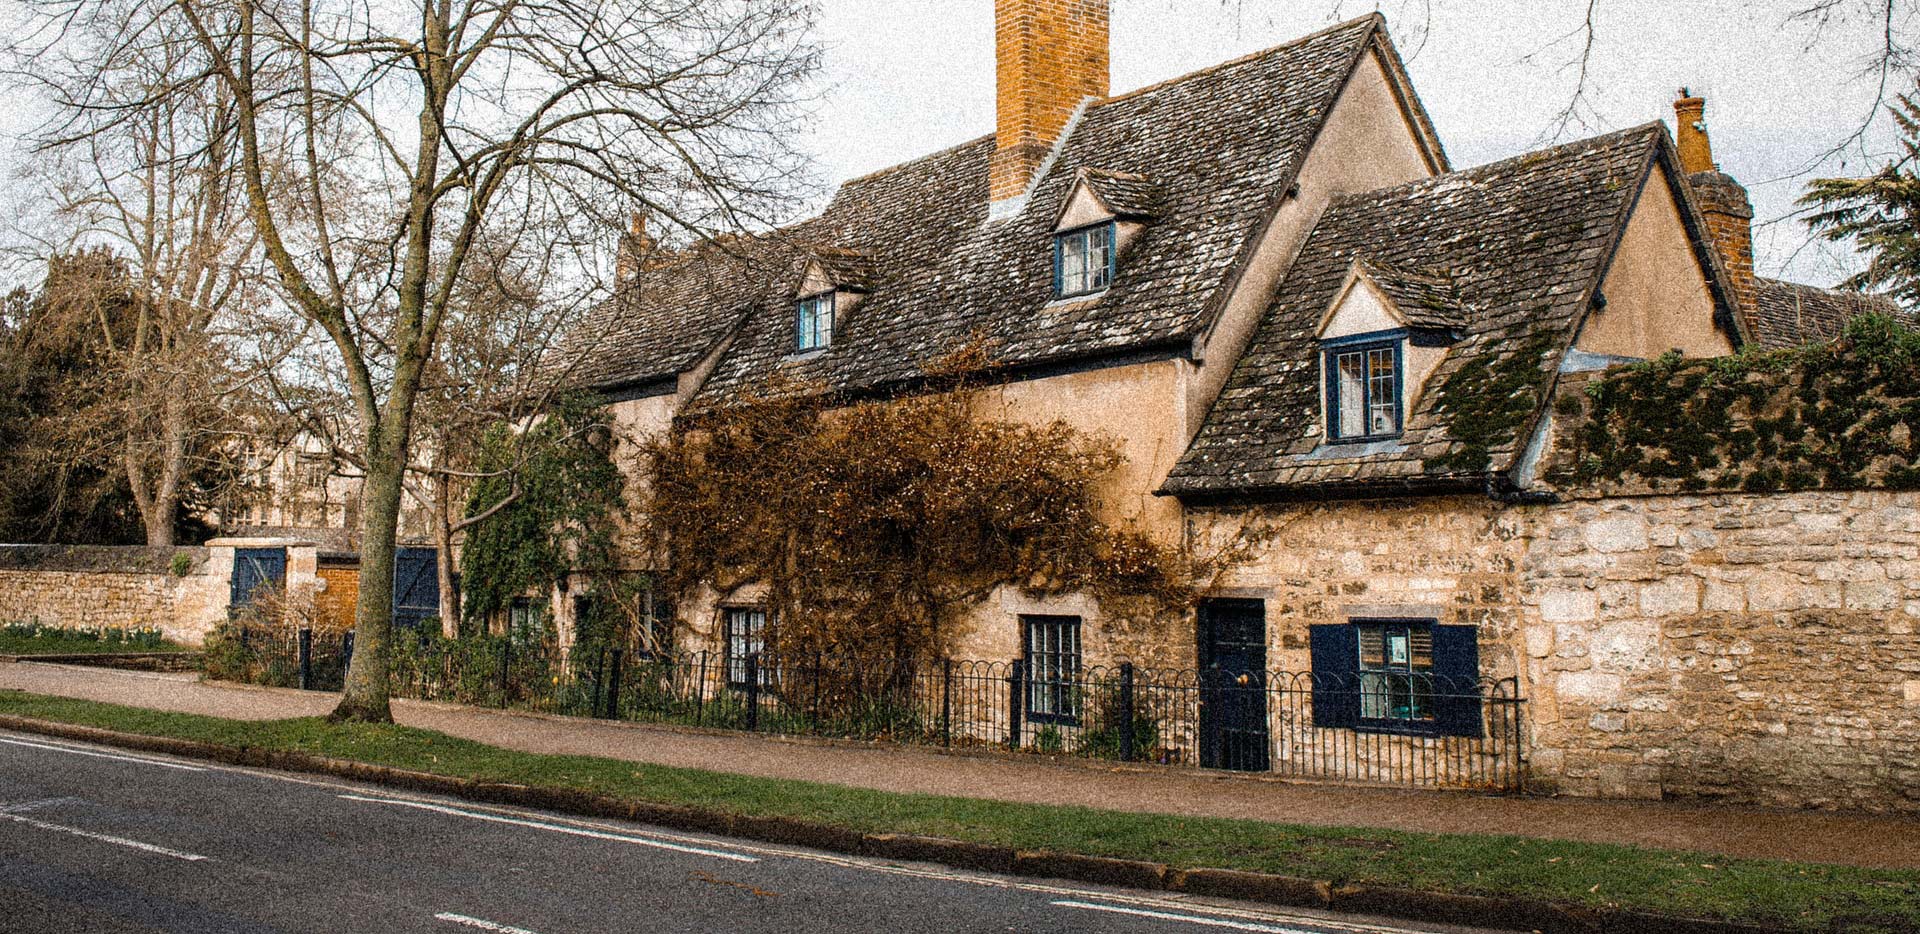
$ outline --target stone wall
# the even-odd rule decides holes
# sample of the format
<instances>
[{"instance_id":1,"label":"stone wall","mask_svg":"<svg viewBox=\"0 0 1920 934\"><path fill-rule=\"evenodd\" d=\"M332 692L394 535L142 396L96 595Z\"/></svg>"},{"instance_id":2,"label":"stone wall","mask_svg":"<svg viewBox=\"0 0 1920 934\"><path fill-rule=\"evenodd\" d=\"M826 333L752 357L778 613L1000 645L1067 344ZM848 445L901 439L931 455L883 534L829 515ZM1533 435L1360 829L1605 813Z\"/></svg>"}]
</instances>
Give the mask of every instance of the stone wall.
<instances>
[{"instance_id":1,"label":"stone wall","mask_svg":"<svg viewBox=\"0 0 1920 934\"><path fill-rule=\"evenodd\" d=\"M1531 782L1536 790L1623 797L1709 797L1763 804L1920 812L1920 646L1913 633L1920 610L1920 497L1910 493L1800 493L1796 494L1644 497L1514 507L1472 497L1194 511L1189 532L1201 546L1249 522L1270 527L1274 536L1257 559L1221 580L1220 593L1266 599L1271 668L1308 670L1307 626L1369 616L1410 616L1479 627L1482 676L1515 679L1526 699Z\"/></svg>"},{"instance_id":2,"label":"stone wall","mask_svg":"<svg viewBox=\"0 0 1920 934\"><path fill-rule=\"evenodd\" d=\"M168 639L198 645L224 615L229 596L230 549L223 564L211 548L148 549L143 547L121 548L10 547L0 549L0 621L21 621L76 628L159 628ZM173 555L186 555L185 574L174 574Z\"/></svg>"},{"instance_id":3,"label":"stone wall","mask_svg":"<svg viewBox=\"0 0 1920 934\"><path fill-rule=\"evenodd\" d=\"M310 542L234 538L213 540L208 546L153 549L140 546L0 546L0 622L33 621L62 627L154 627L174 641L198 645L227 617L236 547L273 547L287 550L286 583L290 611L302 613L312 606L318 587L316 547ZM175 555L185 555L184 573L176 573Z\"/></svg>"}]
</instances>

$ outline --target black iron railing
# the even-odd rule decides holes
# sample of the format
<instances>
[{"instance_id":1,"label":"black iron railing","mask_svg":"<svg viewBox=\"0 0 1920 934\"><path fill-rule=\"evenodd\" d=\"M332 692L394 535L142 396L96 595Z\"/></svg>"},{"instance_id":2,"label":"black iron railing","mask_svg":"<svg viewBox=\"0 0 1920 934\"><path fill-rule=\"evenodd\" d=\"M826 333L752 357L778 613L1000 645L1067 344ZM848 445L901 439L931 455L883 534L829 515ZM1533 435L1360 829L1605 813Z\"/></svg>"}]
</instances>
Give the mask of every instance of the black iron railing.
<instances>
[{"instance_id":1,"label":"black iron railing","mask_svg":"<svg viewBox=\"0 0 1920 934\"><path fill-rule=\"evenodd\" d=\"M1403 682L1391 694L1377 682L1307 673L1162 670L1123 664L1088 668L1067 678L1035 679L1021 662L939 659L919 663L871 662L825 656L790 658L754 655L732 661L717 651L660 656L615 649L580 649L564 659L546 645L517 646L505 639L445 641L395 633L393 695L573 715L727 729L957 747L992 748L1120 761L1274 773L1292 778L1506 791L1525 788L1523 700L1513 679L1454 684L1427 677L1411 695ZM338 639L315 640L305 653L296 639L276 650L292 654L274 670L324 672L302 680L315 688L337 688L346 648Z\"/></svg>"}]
</instances>

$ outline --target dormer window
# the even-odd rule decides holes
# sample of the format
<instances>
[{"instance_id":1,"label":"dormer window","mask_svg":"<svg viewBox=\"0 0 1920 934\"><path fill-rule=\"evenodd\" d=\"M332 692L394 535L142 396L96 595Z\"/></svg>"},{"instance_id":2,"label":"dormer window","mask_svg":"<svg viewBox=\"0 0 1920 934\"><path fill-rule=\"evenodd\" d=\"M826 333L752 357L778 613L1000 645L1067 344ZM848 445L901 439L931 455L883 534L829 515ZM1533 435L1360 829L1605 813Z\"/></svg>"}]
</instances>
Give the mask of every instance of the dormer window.
<instances>
[{"instance_id":1,"label":"dormer window","mask_svg":"<svg viewBox=\"0 0 1920 934\"><path fill-rule=\"evenodd\" d=\"M1403 360L1402 342L1397 335L1386 339L1367 338L1332 343L1324 350L1324 364L1327 377L1327 420L1329 440L1346 442L1390 438L1400 434L1403 420Z\"/></svg>"},{"instance_id":2,"label":"dormer window","mask_svg":"<svg viewBox=\"0 0 1920 934\"><path fill-rule=\"evenodd\" d=\"M1065 298L1090 294L1104 290L1112 283L1116 265L1115 224L1111 220L1057 234L1055 240L1055 296Z\"/></svg>"},{"instance_id":3,"label":"dormer window","mask_svg":"<svg viewBox=\"0 0 1920 934\"><path fill-rule=\"evenodd\" d=\"M795 334L796 338L795 346L798 353L827 348L832 341L836 304L836 292L830 290L798 299L797 305Z\"/></svg>"}]
</instances>

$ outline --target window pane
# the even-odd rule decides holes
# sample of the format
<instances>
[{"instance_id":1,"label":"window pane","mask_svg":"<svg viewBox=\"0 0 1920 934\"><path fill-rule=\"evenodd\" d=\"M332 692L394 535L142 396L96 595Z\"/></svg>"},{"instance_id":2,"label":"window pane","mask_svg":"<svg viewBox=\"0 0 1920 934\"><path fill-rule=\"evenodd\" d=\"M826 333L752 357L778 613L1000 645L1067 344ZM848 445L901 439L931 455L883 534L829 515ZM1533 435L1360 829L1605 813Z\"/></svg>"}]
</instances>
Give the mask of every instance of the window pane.
<instances>
[{"instance_id":1,"label":"window pane","mask_svg":"<svg viewBox=\"0 0 1920 934\"><path fill-rule=\"evenodd\" d=\"M1073 717L1076 713L1073 693L1080 665L1079 640L1079 619L1075 617L1025 617L1027 656L1027 709L1029 714L1047 717Z\"/></svg>"},{"instance_id":2,"label":"window pane","mask_svg":"<svg viewBox=\"0 0 1920 934\"><path fill-rule=\"evenodd\" d=\"M1394 349L1388 348L1368 351L1368 364L1369 434L1391 434L1398 430L1397 419L1398 397Z\"/></svg>"},{"instance_id":3,"label":"window pane","mask_svg":"<svg viewBox=\"0 0 1920 934\"><path fill-rule=\"evenodd\" d=\"M1337 375L1336 390L1338 397L1336 407L1339 419L1337 437L1360 437L1367 434L1366 425L1364 355L1359 353L1344 353L1336 356Z\"/></svg>"},{"instance_id":4,"label":"window pane","mask_svg":"<svg viewBox=\"0 0 1920 934\"><path fill-rule=\"evenodd\" d=\"M1433 719L1432 648L1433 639L1431 627L1423 623L1385 623L1356 624L1361 668L1361 716L1369 719L1424 720Z\"/></svg>"},{"instance_id":5,"label":"window pane","mask_svg":"<svg viewBox=\"0 0 1920 934\"><path fill-rule=\"evenodd\" d=\"M830 343L833 326L834 308L832 294L825 294L801 300L797 306L796 329L796 347L801 350L817 349L826 346Z\"/></svg>"},{"instance_id":6,"label":"window pane","mask_svg":"<svg viewBox=\"0 0 1920 934\"><path fill-rule=\"evenodd\" d=\"M1088 237L1091 242L1088 257L1090 289L1103 289L1109 285L1113 246L1113 229L1109 224L1094 229L1088 232Z\"/></svg>"}]
</instances>

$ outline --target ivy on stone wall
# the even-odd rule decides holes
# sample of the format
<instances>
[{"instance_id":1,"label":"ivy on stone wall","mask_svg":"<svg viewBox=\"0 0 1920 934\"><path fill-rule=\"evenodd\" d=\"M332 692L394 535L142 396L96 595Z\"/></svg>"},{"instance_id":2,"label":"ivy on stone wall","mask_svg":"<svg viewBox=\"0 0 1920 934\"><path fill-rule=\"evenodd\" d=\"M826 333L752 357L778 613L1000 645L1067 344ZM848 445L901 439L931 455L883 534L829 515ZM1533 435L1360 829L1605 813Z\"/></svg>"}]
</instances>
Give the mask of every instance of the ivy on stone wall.
<instances>
[{"instance_id":1,"label":"ivy on stone wall","mask_svg":"<svg viewBox=\"0 0 1920 934\"><path fill-rule=\"evenodd\" d=\"M1190 606L1193 568L1185 557L1136 529L1105 522L1098 487L1123 461L1113 446L1060 422L1035 425L986 417L972 388L960 386L893 400L837 405L823 395L789 387L677 429L647 446L641 472L651 496L643 508L669 592L684 598L709 585L723 594L748 583L765 584L773 625L767 648L785 653L828 653L885 661L914 661L941 650L963 612L1003 584L1037 594L1083 591L1097 596L1112 618L1123 604L1149 615Z\"/></svg>"},{"instance_id":2,"label":"ivy on stone wall","mask_svg":"<svg viewBox=\"0 0 1920 934\"><path fill-rule=\"evenodd\" d=\"M1788 350L1693 361L1670 355L1595 378L1582 393L1563 394L1554 411L1571 429L1571 442L1549 473L1549 479L1564 486L1642 486L1659 491L1739 490L1756 492L1809 489L1920 488L1920 335L1886 316L1866 315L1852 321L1837 341Z\"/></svg>"},{"instance_id":3,"label":"ivy on stone wall","mask_svg":"<svg viewBox=\"0 0 1920 934\"><path fill-rule=\"evenodd\" d=\"M515 596L549 591L572 571L611 568L616 520L624 511L624 478L612 459L612 440L605 406L595 398L575 395L561 398L543 419L521 432L506 424L496 426L483 438L479 472L486 474L474 484L465 514L477 517L498 506L498 510L468 530L460 556L463 614L469 622L481 623L507 607Z\"/></svg>"}]
</instances>

